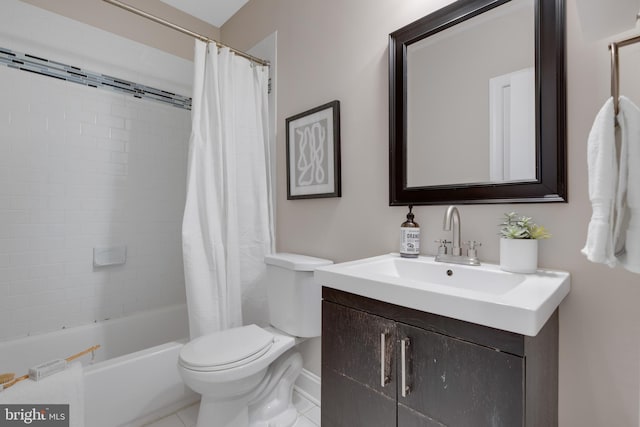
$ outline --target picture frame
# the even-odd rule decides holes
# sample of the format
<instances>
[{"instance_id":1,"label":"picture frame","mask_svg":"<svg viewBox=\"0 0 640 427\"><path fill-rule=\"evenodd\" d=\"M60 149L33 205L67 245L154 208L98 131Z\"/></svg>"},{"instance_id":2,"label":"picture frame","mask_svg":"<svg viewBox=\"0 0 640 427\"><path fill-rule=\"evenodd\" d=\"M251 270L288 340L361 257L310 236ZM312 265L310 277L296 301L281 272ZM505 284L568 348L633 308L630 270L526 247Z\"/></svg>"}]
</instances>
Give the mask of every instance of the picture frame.
<instances>
[{"instance_id":1,"label":"picture frame","mask_svg":"<svg viewBox=\"0 0 640 427\"><path fill-rule=\"evenodd\" d=\"M286 119L286 153L287 175L287 200L318 198L341 197L340 130L340 104L339 100L335 100Z\"/></svg>"}]
</instances>

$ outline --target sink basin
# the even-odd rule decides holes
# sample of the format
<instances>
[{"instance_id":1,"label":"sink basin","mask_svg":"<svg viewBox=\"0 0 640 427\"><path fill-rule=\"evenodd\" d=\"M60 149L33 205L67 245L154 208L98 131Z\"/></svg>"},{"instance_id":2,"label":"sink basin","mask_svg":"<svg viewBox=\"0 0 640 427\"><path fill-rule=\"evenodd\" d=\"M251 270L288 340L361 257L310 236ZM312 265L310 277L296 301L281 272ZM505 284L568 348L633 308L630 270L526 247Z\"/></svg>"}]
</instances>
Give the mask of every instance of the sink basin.
<instances>
[{"instance_id":1,"label":"sink basin","mask_svg":"<svg viewBox=\"0 0 640 427\"><path fill-rule=\"evenodd\" d=\"M535 336L570 290L570 276L568 272L545 270L539 270L534 274L519 274L504 272L496 265L468 266L435 262L433 257L403 258L395 253L381 256L321 267L315 271L315 280L322 285L402 306L530 336Z\"/></svg>"},{"instance_id":2,"label":"sink basin","mask_svg":"<svg viewBox=\"0 0 640 427\"><path fill-rule=\"evenodd\" d=\"M364 275L371 274L404 280L407 286L440 286L446 288L459 288L481 293L493 294L497 295L506 293L518 286L526 279L526 275L516 274L511 274L491 268L463 267L456 265L433 262L429 259L424 257L416 259L402 258L398 256L390 255L371 259L366 262L357 262L345 267L355 274Z\"/></svg>"}]
</instances>

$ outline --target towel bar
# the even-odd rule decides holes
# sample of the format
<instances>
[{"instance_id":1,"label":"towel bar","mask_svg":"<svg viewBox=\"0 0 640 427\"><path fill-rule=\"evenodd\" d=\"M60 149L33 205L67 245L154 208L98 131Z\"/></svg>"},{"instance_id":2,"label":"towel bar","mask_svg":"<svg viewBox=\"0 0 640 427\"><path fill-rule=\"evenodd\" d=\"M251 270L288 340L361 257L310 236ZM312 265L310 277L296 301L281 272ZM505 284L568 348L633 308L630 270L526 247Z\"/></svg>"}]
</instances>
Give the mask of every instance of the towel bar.
<instances>
[{"instance_id":1,"label":"towel bar","mask_svg":"<svg viewBox=\"0 0 640 427\"><path fill-rule=\"evenodd\" d=\"M616 116L619 111L619 51L618 53L619 48L640 42L640 36L636 36L616 42L610 43L609 48L611 52L611 95L614 101L614 110Z\"/></svg>"}]
</instances>

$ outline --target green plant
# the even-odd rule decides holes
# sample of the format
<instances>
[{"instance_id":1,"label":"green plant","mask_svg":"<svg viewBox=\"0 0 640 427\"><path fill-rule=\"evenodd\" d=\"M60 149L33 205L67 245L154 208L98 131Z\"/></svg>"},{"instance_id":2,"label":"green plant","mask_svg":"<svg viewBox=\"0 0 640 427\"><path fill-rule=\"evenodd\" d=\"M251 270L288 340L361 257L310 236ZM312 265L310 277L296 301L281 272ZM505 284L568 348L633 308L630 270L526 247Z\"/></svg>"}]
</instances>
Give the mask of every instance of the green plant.
<instances>
[{"instance_id":1,"label":"green plant","mask_svg":"<svg viewBox=\"0 0 640 427\"><path fill-rule=\"evenodd\" d=\"M510 213L505 213L503 222L499 225L501 226L500 233L501 237L509 239L543 239L551 237L547 230L542 226L535 224L531 217L519 216L515 211Z\"/></svg>"}]
</instances>

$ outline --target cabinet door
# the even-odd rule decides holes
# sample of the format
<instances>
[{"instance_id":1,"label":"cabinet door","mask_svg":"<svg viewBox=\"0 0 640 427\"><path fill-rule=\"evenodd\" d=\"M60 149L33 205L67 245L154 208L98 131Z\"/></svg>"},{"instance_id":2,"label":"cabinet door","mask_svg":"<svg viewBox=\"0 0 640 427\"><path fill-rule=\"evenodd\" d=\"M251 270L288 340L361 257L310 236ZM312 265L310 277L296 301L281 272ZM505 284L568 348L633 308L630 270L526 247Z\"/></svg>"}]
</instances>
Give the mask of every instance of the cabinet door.
<instances>
[{"instance_id":1,"label":"cabinet door","mask_svg":"<svg viewBox=\"0 0 640 427\"><path fill-rule=\"evenodd\" d=\"M524 373L524 361L521 357L399 323L398 328L399 376L404 375L406 390L402 390L402 377L398 383L398 427L404 427L441 425L460 427L514 427L523 425ZM411 416L413 411L425 417ZM404 359L400 359L404 347Z\"/></svg>"},{"instance_id":2,"label":"cabinet door","mask_svg":"<svg viewBox=\"0 0 640 427\"><path fill-rule=\"evenodd\" d=\"M362 311L349 308L323 300L322 353L322 425L329 427L388 427L396 425L396 390L395 347L396 335L395 322Z\"/></svg>"},{"instance_id":3,"label":"cabinet door","mask_svg":"<svg viewBox=\"0 0 640 427\"><path fill-rule=\"evenodd\" d=\"M379 393L344 375L339 374L334 371L322 368L321 427L396 427L396 414L397 404L396 400Z\"/></svg>"},{"instance_id":4,"label":"cabinet door","mask_svg":"<svg viewBox=\"0 0 640 427\"><path fill-rule=\"evenodd\" d=\"M405 406L400 404L398 407L398 420L397 425L404 427L448 427L443 424Z\"/></svg>"}]
</instances>

